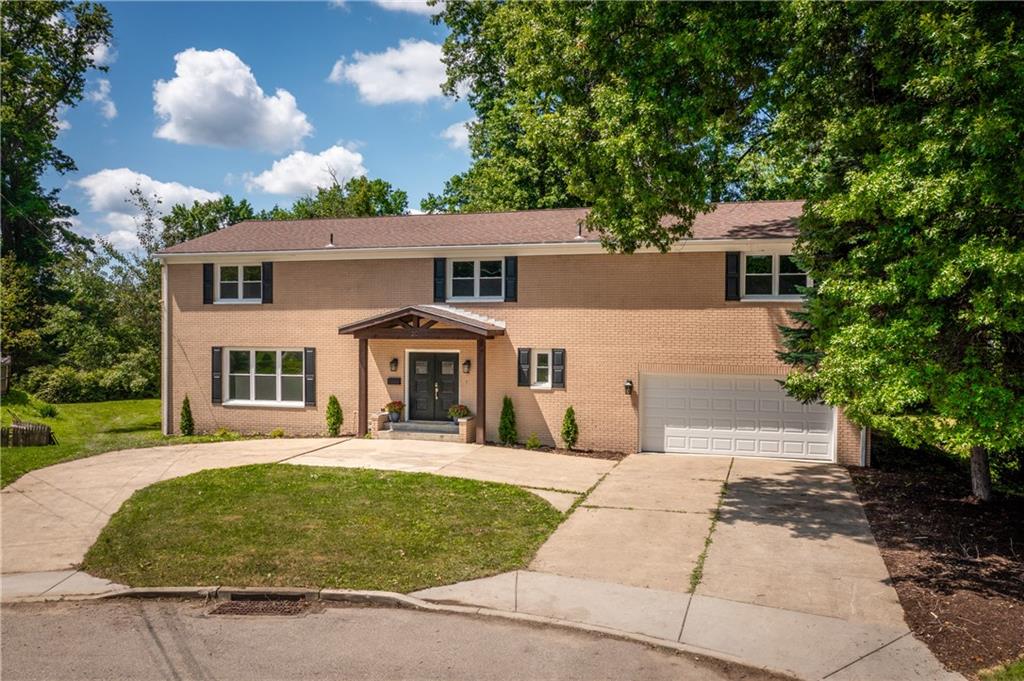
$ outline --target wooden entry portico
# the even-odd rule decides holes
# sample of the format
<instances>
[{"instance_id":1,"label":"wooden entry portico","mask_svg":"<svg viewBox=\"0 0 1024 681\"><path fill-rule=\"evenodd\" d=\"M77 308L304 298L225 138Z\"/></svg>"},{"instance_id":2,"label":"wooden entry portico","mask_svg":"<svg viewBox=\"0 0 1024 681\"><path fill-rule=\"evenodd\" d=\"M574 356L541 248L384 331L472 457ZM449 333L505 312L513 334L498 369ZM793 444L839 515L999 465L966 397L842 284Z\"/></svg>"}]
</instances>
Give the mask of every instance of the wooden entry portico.
<instances>
[{"instance_id":1,"label":"wooden entry portico","mask_svg":"<svg viewBox=\"0 0 1024 681\"><path fill-rule=\"evenodd\" d=\"M368 431L368 342L374 339L401 340L476 340L476 442L486 443L486 340L505 334L504 322L485 317L468 311L441 304L423 304L404 307L340 327L338 333L355 337L359 340L358 411L357 434L363 437Z\"/></svg>"}]
</instances>

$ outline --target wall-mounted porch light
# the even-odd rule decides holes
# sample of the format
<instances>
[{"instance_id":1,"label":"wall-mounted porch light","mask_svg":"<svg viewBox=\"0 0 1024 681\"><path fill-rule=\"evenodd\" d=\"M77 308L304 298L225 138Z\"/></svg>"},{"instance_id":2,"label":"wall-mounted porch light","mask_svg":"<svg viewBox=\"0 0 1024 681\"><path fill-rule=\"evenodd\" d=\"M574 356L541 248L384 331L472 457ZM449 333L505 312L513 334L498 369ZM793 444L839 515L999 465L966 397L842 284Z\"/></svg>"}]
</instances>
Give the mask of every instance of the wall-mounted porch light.
<instances>
[{"instance_id":1,"label":"wall-mounted porch light","mask_svg":"<svg viewBox=\"0 0 1024 681\"><path fill-rule=\"evenodd\" d=\"M392 358L389 363L390 371L395 372L398 370L399 360L396 358Z\"/></svg>"},{"instance_id":2,"label":"wall-mounted porch light","mask_svg":"<svg viewBox=\"0 0 1024 681\"><path fill-rule=\"evenodd\" d=\"M631 379L626 379L624 383L624 389L626 395L632 395L634 385Z\"/></svg>"},{"instance_id":3,"label":"wall-mounted porch light","mask_svg":"<svg viewBox=\"0 0 1024 681\"><path fill-rule=\"evenodd\" d=\"M469 374L471 369L471 361L467 358L462 364L462 372L465 374Z\"/></svg>"}]
</instances>

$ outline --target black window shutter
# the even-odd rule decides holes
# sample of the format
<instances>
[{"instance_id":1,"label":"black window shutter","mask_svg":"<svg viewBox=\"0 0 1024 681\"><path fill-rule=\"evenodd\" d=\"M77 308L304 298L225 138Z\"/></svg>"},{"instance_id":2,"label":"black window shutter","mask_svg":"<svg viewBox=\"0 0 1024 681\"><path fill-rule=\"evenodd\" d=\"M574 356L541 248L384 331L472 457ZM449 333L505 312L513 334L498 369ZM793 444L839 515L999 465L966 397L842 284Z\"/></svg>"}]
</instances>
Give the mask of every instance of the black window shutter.
<instances>
[{"instance_id":1,"label":"black window shutter","mask_svg":"<svg viewBox=\"0 0 1024 681\"><path fill-rule=\"evenodd\" d=\"M211 389L212 403L217 404L222 403L222 391L223 387L222 372L223 364L222 351L222 347L212 347L212 380Z\"/></svg>"},{"instance_id":2,"label":"black window shutter","mask_svg":"<svg viewBox=\"0 0 1024 681\"><path fill-rule=\"evenodd\" d=\"M315 367L315 348L304 348L305 380L305 406L316 406L316 390Z\"/></svg>"},{"instance_id":3,"label":"black window shutter","mask_svg":"<svg viewBox=\"0 0 1024 681\"><path fill-rule=\"evenodd\" d=\"M551 358L552 368L552 387L557 388L565 388L565 349L553 349Z\"/></svg>"},{"instance_id":4,"label":"black window shutter","mask_svg":"<svg viewBox=\"0 0 1024 681\"><path fill-rule=\"evenodd\" d=\"M517 386L528 386L531 384L530 380L531 358L531 348L520 348L518 351L518 377Z\"/></svg>"},{"instance_id":5,"label":"black window shutter","mask_svg":"<svg viewBox=\"0 0 1024 681\"><path fill-rule=\"evenodd\" d=\"M740 300L740 252L726 252L725 291L725 300Z\"/></svg>"},{"instance_id":6,"label":"black window shutter","mask_svg":"<svg viewBox=\"0 0 1024 681\"><path fill-rule=\"evenodd\" d=\"M434 258L434 269L433 292L434 302L445 302L446 298L446 258Z\"/></svg>"},{"instance_id":7,"label":"black window shutter","mask_svg":"<svg viewBox=\"0 0 1024 681\"><path fill-rule=\"evenodd\" d=\"M506 256L504 263L504 275L505 279L504 286L504 300L507 302L513 302L517 301L517 260L517 256Z\"/></svg>"},{"instance_id":8,"label":"black window shutter","mask_svg":"<svg viewBox=\"0 0 1024 681\"><path fill-rule=\"evenodd\" d=\"M262 304L273 303L273 262L262 262Z\"/></svg>"},{"instance_id":9,"label":"black window shutter","mask_svg":"<svg viewBox=\"0 0 1024 681\"><path fill-rule=\"evenodd\" d=\"M210 263L203 263L203 304L212 304L214 301L214 264Z\"/></svg>"}]
</instances>

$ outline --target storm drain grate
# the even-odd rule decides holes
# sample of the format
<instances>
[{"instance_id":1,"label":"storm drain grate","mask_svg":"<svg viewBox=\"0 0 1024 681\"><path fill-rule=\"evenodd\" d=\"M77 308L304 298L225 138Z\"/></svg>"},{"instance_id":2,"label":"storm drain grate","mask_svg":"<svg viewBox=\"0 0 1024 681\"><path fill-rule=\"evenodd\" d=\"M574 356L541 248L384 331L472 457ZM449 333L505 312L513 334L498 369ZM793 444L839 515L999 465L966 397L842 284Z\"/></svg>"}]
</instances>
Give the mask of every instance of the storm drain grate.
<instances>
[{"instance_id":1,"label":"storm drain grate","mask_svg":"<svg viewBox=\"0 0 1024 681\"><path fill-rule=\"evenodd\" d=\"M217 605L209 614L214 615L247 615L293 616L302 614L309 609L312 604L307 600L281 599L263 599L261 600L236 600L226 601Z\"/></svg>"}]
</instances>

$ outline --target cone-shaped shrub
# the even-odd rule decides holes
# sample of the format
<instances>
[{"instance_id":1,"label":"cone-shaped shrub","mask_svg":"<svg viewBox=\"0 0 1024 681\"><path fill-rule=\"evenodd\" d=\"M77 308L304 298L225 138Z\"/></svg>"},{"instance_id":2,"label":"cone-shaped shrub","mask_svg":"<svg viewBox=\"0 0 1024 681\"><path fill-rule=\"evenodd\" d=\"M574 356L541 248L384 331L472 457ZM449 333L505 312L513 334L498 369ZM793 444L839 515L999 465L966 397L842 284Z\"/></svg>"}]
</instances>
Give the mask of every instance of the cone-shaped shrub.
<instances>
[{"instance_id":1,"label":"cone-shaped shrub","mask_svg":"<svg viewBox=\"0 0 1024 681\"><path fill-rule=\"evenodd\" d=\"M514 445L518 440L514 407L512 401L508 396L504 396L498 431L499 439L502 444L509 445Z\"/></svg>"},{"instance_id":2,"label":"cone-shaped shrub","mask_svg":"<svg viewBox=\"0 0 1024 681\"><path fill-rule=\"evenodd\" d=\"M561 436L567 449L572 450L577 443L579 432L575 414L573 406L570 405L567 409L564 416L561 431Z\"/></svg>"},{"instance_id":3,"label":"cone-shaped shrub","mask_svg":"<svg viewBox=\"0 0 1024 681\"><path fill-rule=\"evenodd\" d=\"M181 408L180 417L180 431L182 435L189 436L194 435L194 423L188 396L186 395L184 398Z\"/></svg>"},{"instance_id":4,"label":"cone-shaped shrub","mask_svg":"<svg viewBox=\"0 0 1024 681\"><path fill-rule=\"evenodd\" d=\"M326 413L326 419L328 432L331 437L336 437L340 434L340 429L343 424L343 413L338 400L335 395L331 394L329 398Z\"/></svg>"}]
</instances>

